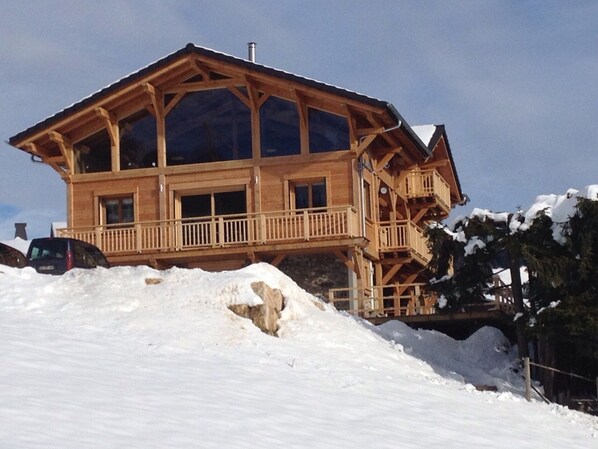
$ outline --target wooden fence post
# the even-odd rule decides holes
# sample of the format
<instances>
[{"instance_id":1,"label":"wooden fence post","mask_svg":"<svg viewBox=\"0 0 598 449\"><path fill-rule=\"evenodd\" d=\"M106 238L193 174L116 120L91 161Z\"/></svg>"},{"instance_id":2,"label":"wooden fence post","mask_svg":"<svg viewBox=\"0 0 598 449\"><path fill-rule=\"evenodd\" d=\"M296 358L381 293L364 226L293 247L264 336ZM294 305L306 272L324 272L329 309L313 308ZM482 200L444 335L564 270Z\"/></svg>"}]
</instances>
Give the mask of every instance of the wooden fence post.
<instances>
[{"instance_id":1,"label":"wooden fence post","mask_svg":"<svg viewBox=\"0 0 598 449\"><path fill-rule=\"evenodd\" d=\"M524 357L523 362L524 360L524 364L525 386L525 397L528 402L532 401L531 400L531 378L530 365L530 361L529 357Z\"/></svg>"}]
</instances>

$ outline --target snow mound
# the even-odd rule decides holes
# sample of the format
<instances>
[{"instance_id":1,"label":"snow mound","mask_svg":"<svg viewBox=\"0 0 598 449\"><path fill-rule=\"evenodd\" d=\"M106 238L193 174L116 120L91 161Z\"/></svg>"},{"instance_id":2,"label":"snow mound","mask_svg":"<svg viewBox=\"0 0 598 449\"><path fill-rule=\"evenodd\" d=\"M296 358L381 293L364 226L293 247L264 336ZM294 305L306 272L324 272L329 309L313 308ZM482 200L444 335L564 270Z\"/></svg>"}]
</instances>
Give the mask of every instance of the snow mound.
<instances>
[{"instance_id":1,"label":"snow mound","mask_svg":"<svg viewBox=\"0 0 598 449\"><path fill-rule=\"evenodd\" d=\"M406 352L426 362L442 375L465 383L495 387L498 391L521 392L522 386L521 375L517 373L518 365L515 352L507 339L500 330L490 327L483 327L464 341L459 341L439 332L426 330L420 330L414 331L405 324L397 321L390 321L380 326L381 335L402 345Z\"/></svg>"},{"instance_id":2,"label":"snow mound","mask_svg":"<svg viewBox=\"0 0 598 449\"><path fill-rule=\"evenodd\" d=\"M238 271L217 273L173 268L162 272L145 267L117 267L109 269L73 270L60 277L40 275L30 268L18 269L0 266L0 447L21 448L61 447L65 449L174 447L329 448L396 447L399 434L401 448L431 447L441 444L453 447L506 447L532 448L591 447L598 436L598 420L564 408L523 401L512 369L513 359L503 335L486 327L462 343L438 333L412 330L397 321L379 328L338 312L299 288L292 280L268 264L255 264ZM258 280L280 290L286 299L277 338L262 333L249 321L227 310L230 304L258 304L261 300L250 287ZM472 384L497 385L499 392L478 392Z\"/></svg>"}]
</instances>

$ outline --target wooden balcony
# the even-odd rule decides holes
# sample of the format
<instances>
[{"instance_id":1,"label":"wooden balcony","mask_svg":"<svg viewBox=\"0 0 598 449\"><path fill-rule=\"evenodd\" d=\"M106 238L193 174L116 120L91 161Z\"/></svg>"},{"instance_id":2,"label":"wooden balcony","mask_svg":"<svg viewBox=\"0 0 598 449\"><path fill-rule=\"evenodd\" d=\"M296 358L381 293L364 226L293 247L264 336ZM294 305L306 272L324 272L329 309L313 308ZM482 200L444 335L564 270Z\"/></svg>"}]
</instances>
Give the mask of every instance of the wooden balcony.
<instances>
[{"instance_id":1,"label":"wooden balcony","mask_svg":"<svg viewBox=\"0 0 598 449\"><path fill-rule=\"evenodd\" d=\"M432 258L427 245L427 240L422 230L412 222L407 220L394 222L383 222L378 224L378 246L380 253L390 252L405 253L419 262L423 265L427 265Z\"/></svg>"},{"instance_id":2,"label":"wooden balcony","mask_svg":"<svg viewBox=\"0 0 598 449\"><path fill-rule=\"evenodd\" d=\"M407 323L418 323L452 321L502 319L510 321L515 314L515 309L510 287L501 282L499 278L495 277L491 296L487 295L484 300L474 304L465 305L460 311L449 313L443 313L436 310L437 298L433 293L426 292L426 285L421 283L403 284L393 284L363 288L337 288L329 290L328 297L328 302L334 305L337 310L364 318L377 325L392 319L398 319Z\"/></svg>"},{"instance_id":3,"label":"wooden balcony","mask_svg":"<svg viewBox=\"0 0 598 449\"><path fill-rule=\"evenodd\" d=\"M358 238L360 230L357 211L351 206L344 206L296 211L287 211L204 217L158 221L137 222L124 225L106 225L87 227L58 229L59 236L76 238L97 245L108 257L129 254L159 254L197 250L213 253L239 248L241 252L250 248L261 248L278 245L296 245L300 247L313 243Z\"/></svg>"},{"instance_id":4,"label":"wooden balcony","mask_svg":"<svg viewBox=\"0 0 598 449\"><path fill-rule=\"evenodd\" d=\"M451 207L450 188L448 184L440 175L436 170L423 170L419 171L415 170L409 173L406 178L401 187L401 192L407 199L412 201L425 200L432 201L442 209L445 213L449 212Z\"/></svg>"},{"instance_id":5,"label":"wooden balcony","mask_svg":"<svg viewBox=\"0 0 598 449\"><path fill-rule=\"evenodd\" d=\"M436 297L424 292L425 285L420 283L414 284L392 284L367 288L337 288L329 290L328 302L334 305L337 310L341 310L360 317L369 319L378 318L404 317L418 315L430 315L435 313Z\"/></svg>"}]
</instances>

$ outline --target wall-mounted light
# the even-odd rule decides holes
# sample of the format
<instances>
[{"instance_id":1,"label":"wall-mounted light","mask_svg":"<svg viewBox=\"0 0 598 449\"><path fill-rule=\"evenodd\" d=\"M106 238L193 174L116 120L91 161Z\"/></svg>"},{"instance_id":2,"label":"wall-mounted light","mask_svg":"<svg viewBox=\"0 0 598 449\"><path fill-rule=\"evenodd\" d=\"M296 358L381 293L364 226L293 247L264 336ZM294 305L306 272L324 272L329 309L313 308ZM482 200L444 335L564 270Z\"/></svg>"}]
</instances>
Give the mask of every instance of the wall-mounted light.
<instances>
[{"instance_id":1,"label":"wall-mounted light","mask_svg":"<svg viewBox=\"0 0 598 449\"><path fill-rule=\"evenodd\" d=\"M388 193L388 188L386 186L382 186L380 189L380 193L384 195L384 194Z\"/></svg>"}]
</instances>

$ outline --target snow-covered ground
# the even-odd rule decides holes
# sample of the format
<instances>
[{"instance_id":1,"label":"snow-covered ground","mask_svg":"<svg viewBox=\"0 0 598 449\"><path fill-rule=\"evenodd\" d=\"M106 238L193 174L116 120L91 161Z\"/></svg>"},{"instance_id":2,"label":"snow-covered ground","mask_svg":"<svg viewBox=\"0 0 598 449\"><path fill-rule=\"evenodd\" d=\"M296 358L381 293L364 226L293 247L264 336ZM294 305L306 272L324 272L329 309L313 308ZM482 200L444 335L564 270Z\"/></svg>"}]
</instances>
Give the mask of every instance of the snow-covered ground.
<instances>
[{"instance_id":1,"label":"snow-covered ground","mask_svg":"<svg viewBox=\"0 0 598 449\"><path fill-rule=\"evenodd\" d=\"M75 270L59 277L39 275L31 269L0 268L0 448L275 448L591 448L598 447L598 419L557 406L522 399L522 380L513 370L514 353L500 332L486 327L462 343L435 332L415 331L396 321L377 328L337 312L319 302L276 269L263 263L234 272L215 273L178 269L159 272L147 267ZM278 338L261 333L252 323L229 312L227 304L260 302L249 286L259 279L282 291L286 300ZM496 385L498 392L477 392L474 384ZM148 278L162 279L158 284L145 284Z\"/></svg>"}]
</instances>

